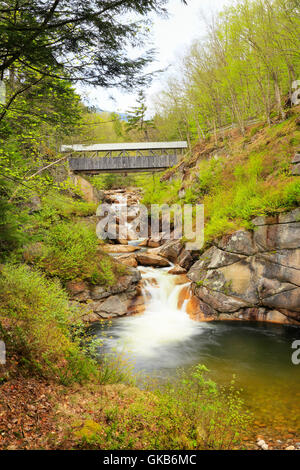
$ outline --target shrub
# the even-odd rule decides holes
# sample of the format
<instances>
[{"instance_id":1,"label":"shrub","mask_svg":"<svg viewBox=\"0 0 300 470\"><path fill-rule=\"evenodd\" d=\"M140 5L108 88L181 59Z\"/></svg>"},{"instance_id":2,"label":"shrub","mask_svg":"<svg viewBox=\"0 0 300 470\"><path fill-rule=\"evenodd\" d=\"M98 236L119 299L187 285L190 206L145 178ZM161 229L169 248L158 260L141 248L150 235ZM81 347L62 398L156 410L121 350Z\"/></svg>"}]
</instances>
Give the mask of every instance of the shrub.
<instances>
[{"instance_id":1,"label":"shrub","mask_svg":"<svg viewBox=\"0 0 300 470\"><path fill-rule=\"evenodd\" d=\"M178 197L178 193L181 187L182 182L178 179L166 182L161 181L159 176L155 176L148 179L144 188L144 194L143 198L142 203L146 205L157 204L171 204L177 201Z\"/></svg>"},{"instance_id":2,"label":"shrub","mask_svg":"<svg viewBox=\"0 0 300 470\"><path fill-rule=\"evenodd\" d=\"M86 225L81 223L75 223L61 222L50 227L46 234L44 239L45 245L44 253L38 261L38 265L49 274L53 276L57 276L64 280L68 280L76 278L85 278L91 276L96 269L97 246L98 240L95 231Z\"/></svg>"},{"instance_id":3,"label":"shrub","mask_svg":"<svg viewBox=\"0 0 300 470\"><path fill-rule=\"evenodd\" d=\"M96 203L90 203L72 198L56 191L52 191L42 198L42 208L34 215L35 225L38 229L46 228L47 229L55 223L59 222L63 219L69 220L75 217L82 217L95 215L96 211Z\"/></svg>"},{"instance_id":4,"label":"shrub","mask_svg":"<svg viewBox=\"0 0 300 470\"><path fill-rule=\"evenodd\" d=\"M97 449L125 449L186 450L233 449L241 446L243 434L247 432L251 419L250 414L246 411L238 390L236 390L233 381L226 389L219 386L209 378L207 369L200 365L193 368L190 373L180 373L178 379L172 383L156 385L151 391L142 391L136 388L122 387L112 387L109 392L91 400L87 405L87 409L97 410L87 419L76 421L71 430L73 446L78 447Z\"/></svg>"},{"instance_id":5,"label":"shrub","mask_svg":"<svg viewBox=\"0 0 300 470\"><path fill-rule=\"evenodd\" d=\"M24 240L23 234L18 223L18 219L17 219L14 206L10 205L1 192L1 179L0 182L0 261L4 260L11 252L13 250L18 248Z\"/></svg>"},{"instance_id":6,"label":"shrub","mask_svg":"<svg viewBox=\"0 0 300 470\"><path fill-rule=\"evenodd\" d=\"M62 290L58 282L47 280L43 274L24 265L15 266L6 264L1 271L0 282L0 326L2 335L6 343L9 355L17 355L20 365L33 373L46 377L54 378L66 384L76 381L81 382L86 381L96 374L96 363L85 355L84 351L79 346L80 340L75 331L81 332L81 325L77 315L70 308L66 293Z\"/></svg>"},{"instance_id":7,"label":"shrub","mask_svg":"<svg viewBox=\"0 0 300 470\"><path fill-rule=\"evenodd\" d=\"M105 254L98 251L98 239L95 230L86 224L78 222L77 223L61 222L50 227L44 234L44 246L42 252L32 261L36 263L38 267L52 276L58 276L63 282L77 278L87 280L95 284L112 285L115 281L115 275L117 271L116 264L112 258Z\"/></svg>"}]
</instances>

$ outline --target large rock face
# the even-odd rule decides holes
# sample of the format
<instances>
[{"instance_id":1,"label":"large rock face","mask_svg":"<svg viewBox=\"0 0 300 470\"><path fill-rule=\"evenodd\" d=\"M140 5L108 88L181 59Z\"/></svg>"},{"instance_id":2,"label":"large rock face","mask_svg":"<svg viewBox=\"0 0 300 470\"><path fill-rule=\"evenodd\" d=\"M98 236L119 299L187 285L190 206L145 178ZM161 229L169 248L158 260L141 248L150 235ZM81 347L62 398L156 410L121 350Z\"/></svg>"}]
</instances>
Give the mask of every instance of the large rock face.
<instances>
[{"instance_id":1,"label":"large rock face","mask_svg":"<svg viewBox=\"0 0 300 470\"><path fill-rule=\"evenodd\" d=\"M285 214L270 218L259 217L253 221L255 228L253 232L239 231L229 236L224 237L202 255L189 271L188 277L192 282L192 288L193 292L199 300L202 311L207 319L259 320L283 323L300 324L300 208Z\"/></svg>"}]
</instances>

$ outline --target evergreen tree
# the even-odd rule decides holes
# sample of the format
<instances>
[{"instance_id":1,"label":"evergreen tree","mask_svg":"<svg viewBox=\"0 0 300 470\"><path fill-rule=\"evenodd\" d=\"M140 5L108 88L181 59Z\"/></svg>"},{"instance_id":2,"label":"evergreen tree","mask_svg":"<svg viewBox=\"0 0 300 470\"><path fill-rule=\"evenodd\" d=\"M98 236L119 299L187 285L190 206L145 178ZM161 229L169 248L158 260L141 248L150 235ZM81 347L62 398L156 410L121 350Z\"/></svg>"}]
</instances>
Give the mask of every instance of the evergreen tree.
<instances>
[{"instance_id":1,"label":"evergreen tree","mask_svg":"<svg viewBox=\"0 0 300 470\"><path fill-rule=\"evenodd\" d=\"M128 134L132 131L137 131L139 136L140 136L147 141L149 141L150 135L150 130L155 128L153 119L146 119L147 109L145 102L145 95L143 91L140 91L138 95L137 101L138 105L134 107L127 111L128 121L126 125L126 130Z\"/></svg>"}]
</instances>

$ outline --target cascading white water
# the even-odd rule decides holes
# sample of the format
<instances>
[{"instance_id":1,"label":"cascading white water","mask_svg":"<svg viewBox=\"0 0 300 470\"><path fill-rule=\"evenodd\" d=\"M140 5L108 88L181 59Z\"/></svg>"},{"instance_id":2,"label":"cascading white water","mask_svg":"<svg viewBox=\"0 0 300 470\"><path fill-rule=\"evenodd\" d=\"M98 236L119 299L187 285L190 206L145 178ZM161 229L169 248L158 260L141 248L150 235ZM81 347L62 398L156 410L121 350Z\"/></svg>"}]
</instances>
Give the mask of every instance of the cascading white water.
<instances>
[{"instance_id":1,"label":"cascading white water","mask_svg":"<svg viewBox=\"0 0 300 470\"><path fill-rule=\"evenodd\" d=\"M199 334L200 330L204 330L207 326L201 326L190 318L186 312L186 301L178 309L179 294L185 286L176 284L176 277L168 273L170 268L161 269L146 267L141 268L143 280L143 293L146 305L146 310L142 315L122 318L114 321L111 330L112 336L106 337L105 344L109 350L129 355L134 363L151 368L160 367L176 367L182 360L185 352L185 359L189 352L189 339ZM115 203L111 204L110 212L115 215L119 209L126 206L127 202L123 194L115 196ZM139 240L132 240L127 244L138 245ZM131 222L126 222L126 228L131 231Z\"/></svg>"},{"instance_id":2,"label":"cascading white water","mask_svg":"<svg viewBox=\"0 0 300 470\"><path fill-rule=\"evenodd\" d=\"M159 358L163 350L187 341L187 339L199 333L198 324L191 319L187 314L185 309L186 301L180 310L178 306L179 295L184 286L182 285L175 286L175 277L167 273L168 269L142 268L142 272L144 283L143 291L146 303L146 311L141 316L128 317L119 321L117 326L114 330L115 334L115 338L110 340L110 347L114 346L119 351L129 352L134 358L143 359Z\"/></svg>"}]
</instances>

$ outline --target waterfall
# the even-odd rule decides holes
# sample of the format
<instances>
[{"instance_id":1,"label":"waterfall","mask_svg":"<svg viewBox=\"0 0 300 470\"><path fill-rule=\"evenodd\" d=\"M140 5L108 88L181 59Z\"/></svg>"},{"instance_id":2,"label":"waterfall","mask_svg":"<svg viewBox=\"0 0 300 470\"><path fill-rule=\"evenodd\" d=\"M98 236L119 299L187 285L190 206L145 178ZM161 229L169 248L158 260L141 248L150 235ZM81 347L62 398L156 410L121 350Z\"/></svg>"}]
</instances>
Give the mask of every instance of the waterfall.
<instances>
[{"instance_id":1,"label":"waterfall","mask_svg":"<svg viewBox=\"0 0 300 470\"><path fill-rule=\"evenodd\" d=\"M189 283L182 285L177 285L178 276L169 274L170 267L161 269L148 267L140 267L143 281L142 290L146 307L145 312L141 315L124 317L113 320L110 330L104 341L106 351L116 352L130 356L134 364L148 368L173 368L185 362L191 355L191 339L207 328L207 326L202 326L190 318L186 311L188 300L187 295ZM116 214L120 208L128 206L125 194L115 194L113 202L110 206L110 214ZM137 245L145 239L128 241L128 245ZM130 232L132 224L129 220L126 225Z\"/></svg>"},{"instance_id":2,"label":"waterfall","mask_svg":"<svg viewBox=\"0 0 300 470\"><path fill-rule=\"evenodd\" d=\"M119 320L117 326L114 327L114 338L110 340L110 347L114 347L119 351L129 351L131 355L135 358L146 360L160 357L164 350L169 349L181 343L187 342L187 340L199 332L198 324L191 319L187 314L185 309L186 302L178 309L179 294L186 285L176 285L175 276L168 274L169 268L163 269L145 268L141 268L143 280L143 294L145 298L146 306L145 312L139 316L127 317Z\"/></svg>"}]
</instances>

